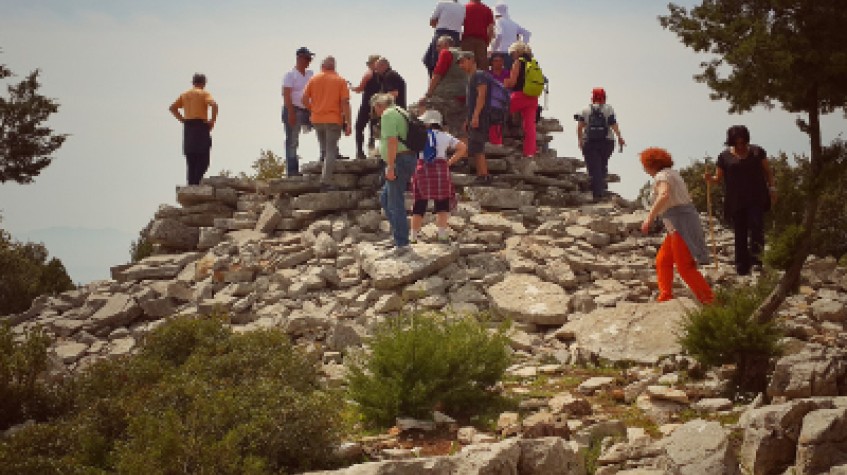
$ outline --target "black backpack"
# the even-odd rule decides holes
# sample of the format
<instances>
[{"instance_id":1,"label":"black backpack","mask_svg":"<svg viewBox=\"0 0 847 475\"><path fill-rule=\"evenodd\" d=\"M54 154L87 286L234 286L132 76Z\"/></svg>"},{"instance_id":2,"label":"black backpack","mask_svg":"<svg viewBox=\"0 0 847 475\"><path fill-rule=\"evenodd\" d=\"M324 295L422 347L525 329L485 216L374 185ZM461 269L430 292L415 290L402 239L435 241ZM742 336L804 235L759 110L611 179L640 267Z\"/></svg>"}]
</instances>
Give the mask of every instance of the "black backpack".
<instances>
[{"instance_id":1,"label":"black backpack","mask_svg":"<svg viewBox=\"0 0 847 475\"><path fill-rule=\"evenodd\" d=\"M411 151L418 154L424 151L426 147L428 139L428 130L425 124L419 119L413 116L401 108L397 107L398 111L403 115L406 120L407 126L407 135L405 139L398 137L399 141L401 142Z\"/></svg>"},{"instance_id":2,"label":"black backpack","mask_svg":"<svg viewBox=\"0 0 847 475\"><path fill-rule=\"evenodd\" d=\"M592 105L587 124L587 130L586 137L588 142L607 141L609 130L608 120L602 112L602 107Z\"/></svg>"}]
</instances>

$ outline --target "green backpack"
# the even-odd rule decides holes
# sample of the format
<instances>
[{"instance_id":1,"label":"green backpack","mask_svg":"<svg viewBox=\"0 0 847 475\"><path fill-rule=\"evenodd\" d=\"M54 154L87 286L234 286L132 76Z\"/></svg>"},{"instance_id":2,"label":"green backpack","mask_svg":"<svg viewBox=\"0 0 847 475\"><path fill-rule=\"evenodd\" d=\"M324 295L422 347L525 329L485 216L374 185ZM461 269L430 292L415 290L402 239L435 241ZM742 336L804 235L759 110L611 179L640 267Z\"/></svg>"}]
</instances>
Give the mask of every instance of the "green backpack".
<instances>
[{"instance_id":1,"label":"green backpack","mask_svg":"<svg viewBox=\"0 0 847 475\"><path fill-rule=\"evenodd\" d=\"M524 58L520 58L520 61L524 63L524 69L525 73L524 78L524 83L522 91L525 95L532 97L539 97L544 90L545 78L540 67L534 57L528 61Z\"/></svg>"}]
</instances>

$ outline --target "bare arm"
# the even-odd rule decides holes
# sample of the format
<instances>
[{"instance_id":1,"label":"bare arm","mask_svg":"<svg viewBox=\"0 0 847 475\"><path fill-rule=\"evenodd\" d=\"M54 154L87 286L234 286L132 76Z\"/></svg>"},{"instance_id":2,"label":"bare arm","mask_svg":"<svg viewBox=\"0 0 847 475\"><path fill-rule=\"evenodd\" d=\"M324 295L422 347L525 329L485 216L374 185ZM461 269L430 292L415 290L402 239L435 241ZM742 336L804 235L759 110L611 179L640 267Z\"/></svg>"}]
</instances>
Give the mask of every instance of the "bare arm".
<instances>
[{"instance_id":1,"label":"bare arm","mask_svg":"<svg viewBox=\"0 0 847 475\"><path fill-rule=\"evenodd\" d=\"M614 132L617 135L619 144L621 147L625 145L625 141L622 136L620 131L618 123L616 122L615 124L611 125L611 128Z\"/></svg>"},{"instance_id":2,"label":"bare arm","mask_svg":"<svg viewBox=\"0 0 847 475\"><path fill-rule=\"evenodd\" d=\"M352 88L352 91L356 93L362 93L367 83L373 76L373 71L368 70L363 76L358 86Z\"/></svg>"},{"instance_id":3,"label":"bare arm","mask_svg":"<svg viewBox=\"0 0 847 475\"><path fill-rule=\"evenodd\" d=\"M521 66L521 61L517 60L513 62L509 77L504 80L503 85L507 88L511 89L516 86Z\"/></svg>"},{"instance_id":4,"label":"bare arm","mask_svg":"<svg viewBox=\"0 0 847 475\"><path fill-rule=\"evenodd\" d=\"M768 188L771 201L772 205L776 203L777 198L776 193L776 184L774 175L767 158L762 159L762 165L765 175L766 180L768 184Z\"/></svg>"},{"instance_id":5,"label":"bare arm","mask_svg":"<svg viewBox=\"0 0 847 475\"><path fill-rule=\"evenodd\" d=\"M212 101L210 105L211 105L211 118L209 122L208 122L210 130L214 127L218 114L218 110L219 110L217 102L213 101Z\"/></svg>"},{"instance_id":6,"label":"bare arm","mask_svg":"<svg viewBox=\"0 0 847 475\"><path fill-rule=\"evenodd\" d=\"M431 97L441 80L442 76L438 74L433 74L430 80L429 85L425 94L425 97Z\"/></svg>"},{"instance_id":7,"label":"bare arm","mask_svg":"<svg viewBox=\"0 0 847 475\"><path fill-rule=\"evenodd\" d=\"M434 18L430 19L430 25L433 29L434 28L436 27L438 22L438 18Z\"/></svg>"},{"instance_id":8,"label":"bare arm","mask_svg":"<svg viewBox=\"0 0 847 475\"><path fill-rule=\"evenodd\" d=\"M487 31L487 43L489 43L494 39L495 33L495 27L494 23L493 23L488 26Z\"/></svg>"},{"instance_id":9,"label":"bare arm","mask_svg":"<svg viewBox=\"0 0 847 475\"><path fill-rule=\"evenodd\" d=\"M342 111L343 121L345 125L345 129L344 131L345 135L351 135L351 126L352 120L350 104L349 99L342 99Z\"/></svg>"},{"instance_id":10,"label":"bare arm","mask_svg":"<svg viewBox=\"0 0 847 475\"><path fill-rule=\"evenodd\" d=\"M713 175L706 171L704 174L704 178L707 182L716 184L721 182L723 178L723 171L720 167L716 167L716 173Z\"/></svg>"},{"instance_id":11,"label":"bare arm","mask_svg":"<svg viewBox=\"0 0 847 475\"><path fill-rule=\"evenodd\" d=\"M448 166L451 166L466 156L467 152L467 145L463 142L459 141L454 152L452 156L448 161Z\"/></svg>"},{"instance_id":12,"label":"bare arm","mask_svg":"<svg viewBox=\"0 0 847 475\"><path fill-rule=\"evenodd\" d=\"M178 101L175 101L169 108L169 110L176 119L180 122L184 122L184 118L180 112L179 111Z\"/></svg>"},{"instance_id":13,"label":"bare arm","mask_svg":"<svg viewBox=\"0 0 847 475\"><path fill-rule=\"evenodd\" d=\"M584 121L580 121L578 122L577 131L578 145L581 150L583 146L583 142L582 140L584 132L586 125Z\"/></svg>"},{"instance_id":14,"label":"bare arm","mask_svg":"<svg viewBox=\"0 0 847 475\"><path fill-rule=\"evenodd\" d=\"M297 122L295 109L293 105L292 94L292 87L283 87L283 94L284 104L287 111L287 116L286 120L289 127L294 127Z\"/></svg>"},{"instance_id":15,"label":"bare arm","mask_svg":"<svg viewBox=\"0 0 847 475\"><path fill-rule=\"evenodd\" d=\"M661 181L656 184L656 198L647 216L642 224L641 230L643 234L647 234L649 231L650 224L655 220L658 214L658 210L664 209L670 199L669 192L669 184L665 181Z\"/></svg>"}]
</instances>

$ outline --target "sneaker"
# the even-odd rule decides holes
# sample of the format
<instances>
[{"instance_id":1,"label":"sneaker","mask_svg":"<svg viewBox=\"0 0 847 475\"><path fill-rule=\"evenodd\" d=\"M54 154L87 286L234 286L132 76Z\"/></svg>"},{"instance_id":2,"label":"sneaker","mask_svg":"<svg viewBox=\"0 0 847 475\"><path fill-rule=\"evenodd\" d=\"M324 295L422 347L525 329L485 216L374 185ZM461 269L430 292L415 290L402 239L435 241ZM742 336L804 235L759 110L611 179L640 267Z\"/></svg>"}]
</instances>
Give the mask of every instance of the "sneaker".
<instances>
[{"instance_id":1,"label":"sneaker","mask_svg":"<svg viewBox=\"0 0 847 475\"><path fill-rule=\"evenodd\" d=\"M397 246L392 250L391 254L395 257L401 257L407 254L411 251L411 247L410 245L407 245L403 246Z\"/></svg>"},{"instance_id":2,"label":"sneaker","mask_svg":"<svg viewBox=\"0 0 847 475\"><path fill-rule=\"evenodd\" d=\"M337 157L338 160L347 160L351 158L348 156L340 155L340 153Z\"/></svg>"}]
</instances>

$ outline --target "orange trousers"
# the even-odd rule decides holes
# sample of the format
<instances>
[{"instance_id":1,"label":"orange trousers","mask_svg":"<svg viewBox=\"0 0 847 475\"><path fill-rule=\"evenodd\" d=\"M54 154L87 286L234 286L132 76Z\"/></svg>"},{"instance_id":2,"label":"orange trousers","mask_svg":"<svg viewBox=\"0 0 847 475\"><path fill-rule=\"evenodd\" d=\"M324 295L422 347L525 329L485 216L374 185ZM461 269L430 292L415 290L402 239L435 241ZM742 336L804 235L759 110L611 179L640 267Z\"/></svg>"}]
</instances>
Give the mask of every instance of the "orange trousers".
<instances>
[{"instance_id":1,"label":"orange trousers","mask_svg":"<svg viewBox=\"0 0 847 475\"><path fill-rule=\"evenodd\" d=\"M667 234L656 256L656 266L659 291L658 301L666 301L672 299L674 264L680 276L701 303L708 304L714 300L714 294L702 274L698 271L697 266L682 236L677 231Z\"/></svg>"}]
</instances>

